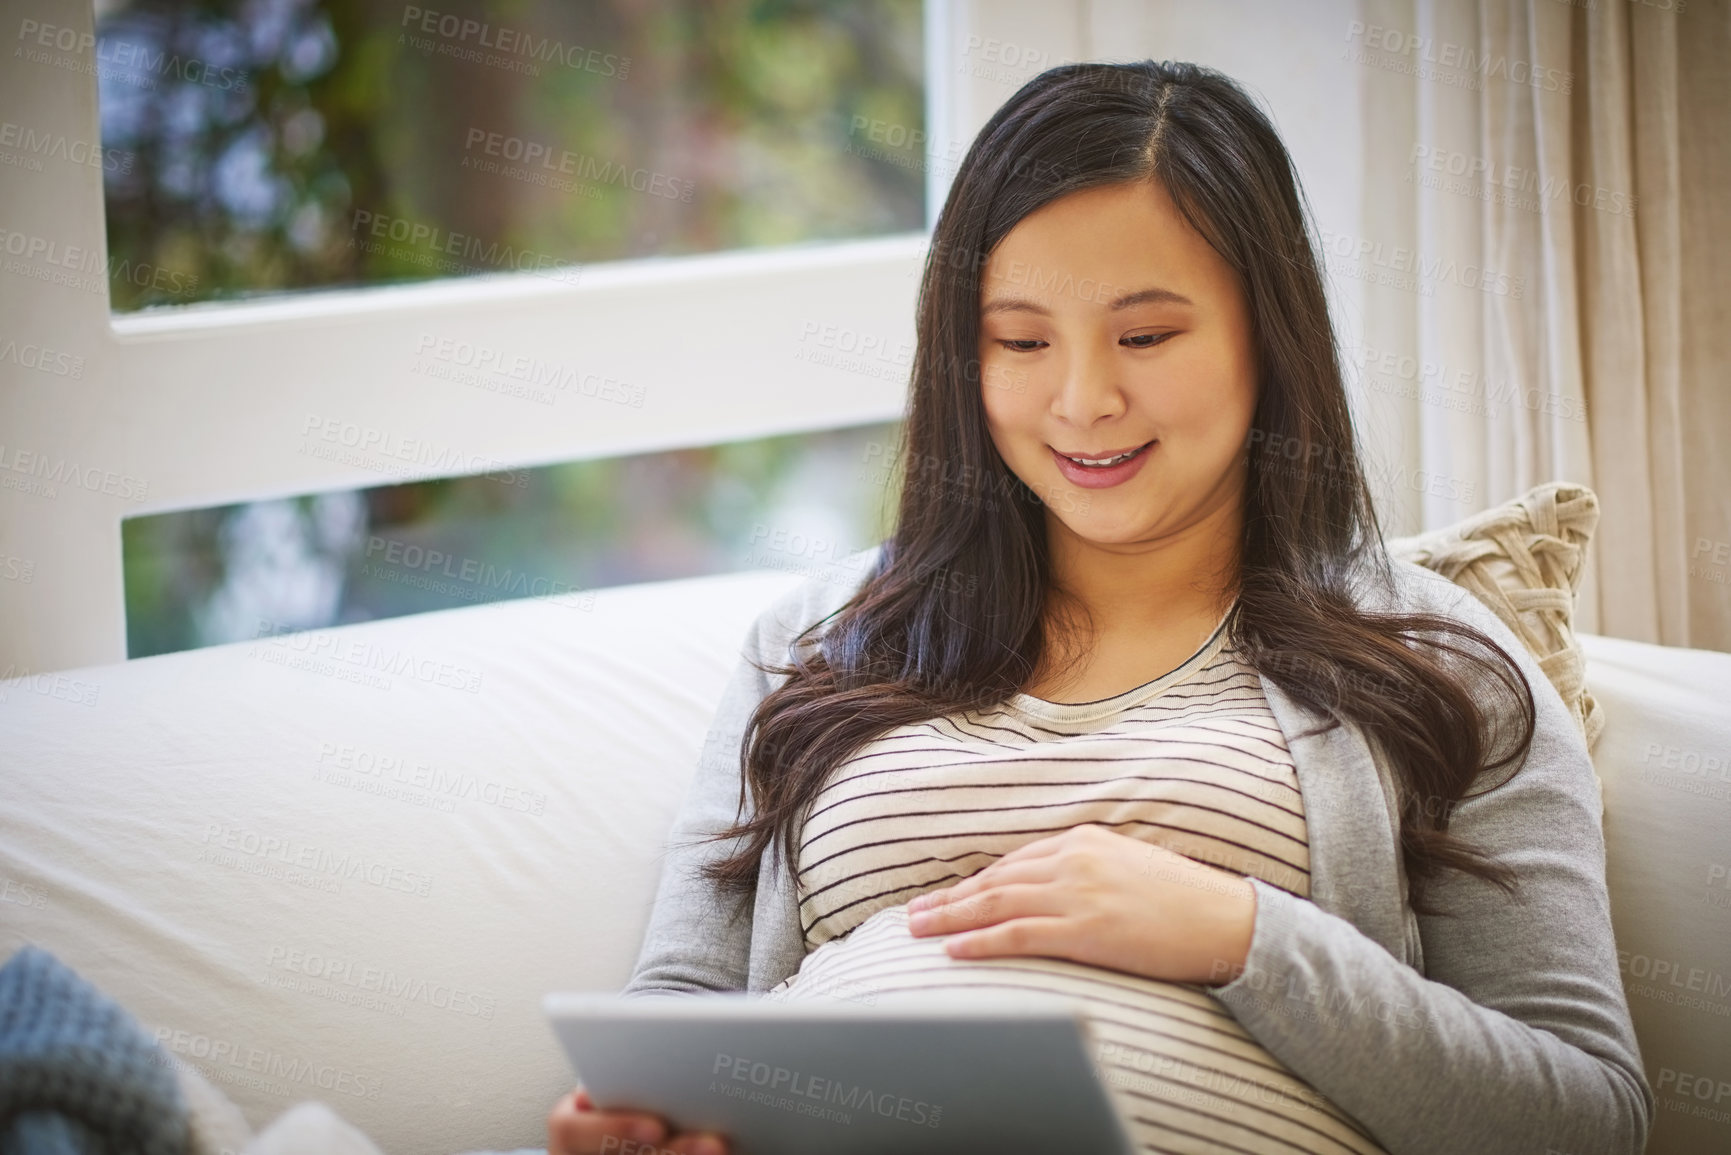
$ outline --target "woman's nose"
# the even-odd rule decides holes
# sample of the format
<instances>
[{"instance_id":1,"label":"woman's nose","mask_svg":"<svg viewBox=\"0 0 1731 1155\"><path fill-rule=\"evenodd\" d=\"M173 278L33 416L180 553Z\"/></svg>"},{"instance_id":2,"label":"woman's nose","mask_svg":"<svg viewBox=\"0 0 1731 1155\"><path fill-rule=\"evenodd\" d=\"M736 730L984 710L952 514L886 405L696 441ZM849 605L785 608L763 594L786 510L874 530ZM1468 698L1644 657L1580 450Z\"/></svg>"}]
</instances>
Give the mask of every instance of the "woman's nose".
<instances>
[{"instance_id":1,"label":"woman's nose","mask_svg":"<svg viewBox=\"0 0 1731 1155\"><path fill-rule=\"evenodd\" d=\"M1072 344L1060 358L1052 402L1053 414L1079 429L1088 429L1101 420L1121 415L1125 407L1125 398L1116 371L1115 359L1090 343Z\"/></svg>"}]
</instances>

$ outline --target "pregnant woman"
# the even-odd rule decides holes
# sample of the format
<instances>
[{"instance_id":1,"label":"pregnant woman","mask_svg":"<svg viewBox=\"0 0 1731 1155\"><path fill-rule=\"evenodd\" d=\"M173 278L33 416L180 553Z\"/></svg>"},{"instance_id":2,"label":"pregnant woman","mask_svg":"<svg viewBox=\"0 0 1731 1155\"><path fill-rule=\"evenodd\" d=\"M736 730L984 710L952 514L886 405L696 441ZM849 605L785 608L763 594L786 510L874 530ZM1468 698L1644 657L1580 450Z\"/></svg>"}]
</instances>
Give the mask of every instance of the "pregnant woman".
<instances>
[{"instance_id":1,"label":"pregnant woman","mask_svg":"<svg viewBox=\"0 0 1731 1155\"><path fill-rule=\"evenodd\" d=\"M1230 79L1190 64L1063 65L1031 80L985 125L957 172L925 265L896 527L841 580L810 579L760 615L720 706L678 821L630 995L746 990L783 999L893 1000L900 990L1057 991L1084 1006L1095 1039L1094 1059L1147 1152L1640 1153L1654 1111L1621 985L1606 896L1599 796L1581 730L1520 641L1466 591L1385 553L1351 422L1319 264L1292 164L1269 121ZM550 1151L724 1150L725 1136L671 1134L654 1116L599 1111L579 1086L549 1116Z\"/></svg>"}]
</instances>

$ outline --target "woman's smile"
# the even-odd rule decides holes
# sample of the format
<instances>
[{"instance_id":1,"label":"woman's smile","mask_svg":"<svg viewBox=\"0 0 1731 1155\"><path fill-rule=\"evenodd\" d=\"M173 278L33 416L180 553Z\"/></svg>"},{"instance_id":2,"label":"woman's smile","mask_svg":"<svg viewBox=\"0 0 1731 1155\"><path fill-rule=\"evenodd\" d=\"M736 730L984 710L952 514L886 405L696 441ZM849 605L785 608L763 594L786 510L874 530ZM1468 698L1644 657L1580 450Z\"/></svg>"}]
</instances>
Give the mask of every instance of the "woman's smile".
<instances>
[{"instance_id":1,"label":"woman's smile","mask_svg":"<svg viewBox=\"0 0 1731 1155\"><path fill-rule=\"evenodd\" d=\"M1106 459L1114 463L1107 465L1085 465L1052 447L1052 455L1060 471L1071 483L1084 488L1101 489L1120 485L1138 474L1158 443L1157 439L1132 450L1128 457L1108 455ZM1085 460L1101 460L1098 458L1089 458Z\"/></svg>"}]
</instances>

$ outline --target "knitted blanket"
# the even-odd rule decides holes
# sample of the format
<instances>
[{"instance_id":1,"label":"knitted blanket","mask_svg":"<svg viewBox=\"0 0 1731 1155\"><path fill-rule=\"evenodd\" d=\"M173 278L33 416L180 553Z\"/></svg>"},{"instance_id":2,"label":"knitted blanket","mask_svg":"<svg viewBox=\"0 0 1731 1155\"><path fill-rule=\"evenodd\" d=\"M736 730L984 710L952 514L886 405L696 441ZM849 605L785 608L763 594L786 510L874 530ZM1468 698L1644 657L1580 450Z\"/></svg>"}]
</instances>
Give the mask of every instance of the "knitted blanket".
<instances>
[{"instance_id":1,"label":"knitted blanket","mask_svg":"<svg viewBox=\"0 0 1731 1155\"><path fill-rule=\"evenodd\" d=\"M174 1071L156 1043L126 1010L42 948L27 944L0 968L0 1155L186 1155L191 1150L186 1108Z\"/></svg>"},{"instance_id":2,"label":"knitted blanket","mask_svg":"<svg viewBox=\"0 0 1731 1155\"><path fill-rule=\"evenodd\" d=\"M240 1111L189 1065L173 1061L131 1013L41 947L26 944L0 968L0 1155L383 1155L377 1146L323 1102L307 1099L287 1109L255 1137ZM471 1152L466 1155L541 1155L538 1148L509 1152Z\"/></svg>"}]
</instances>

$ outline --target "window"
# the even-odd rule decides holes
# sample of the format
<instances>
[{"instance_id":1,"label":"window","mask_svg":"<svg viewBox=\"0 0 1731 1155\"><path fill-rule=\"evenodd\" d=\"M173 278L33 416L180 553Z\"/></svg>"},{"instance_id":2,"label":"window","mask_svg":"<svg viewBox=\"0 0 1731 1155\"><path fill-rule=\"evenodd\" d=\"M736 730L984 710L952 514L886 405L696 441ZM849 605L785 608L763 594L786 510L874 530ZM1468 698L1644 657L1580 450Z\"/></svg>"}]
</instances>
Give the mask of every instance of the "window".
<instances>
[{"instance_id":1,"label":"window","mask_svg":"<svg viewBox=\"0 0 1731 1155\"><path fill-rule=\"evenodd\" d=\"M471 476L132 518L123 522L129 658L281 633L521 597L542 597L575 613L593 608L593 588L745 569L770 569L845 582L859 578L847 556L883 540L893 514L899 422L526 469L498 469Z\"/></svg>"},{"instance_id":2,"label":"window","mask_svg":"<svg viewBox=\"0 0 1731 1155\"><path fill-rule=\"evenodd\" d=\"M524 272L575 283L588 263L920 230L924 224L924 178L919 161L923 103L921 10L916 0L786 0L776 3L430 0L425 4L256 0L237 5L170 0L121 0L100 7L96 47L112 304L116 311L311 287L392 283L458 275ZM885 146L887 124L905 146Z\"/></svg>"},{"instance_id":3,"label":"window","mask_svg":"<svg viewBox=\"0 0 1731 1155\"><path fill-rule=\"evenodd\" d=\"M124 0L98 10L97 64L112 307L117 311L294 290L520 272L578 285L590 263L911 232L924 227L922 11L916 1L616 5L588 2L382 4L268 0L230 6L169 0ZM457 476L125 517L122 523L127 656L136 657L259 636L530 595L582 610L595 587L757 567L811 572L882 538L886 449L897 427L882 424L515 469L465 456L440 470ZM413 374L494 391L513 421L538 402L553 420L597 399L577 396L596 377L620 388L618 417L646 421L642 383L613 381L573 350L580 375L522 386L464 332L433 324L417 341ZM363 466L389 480L395 463L386 452Z\"/></svg>"},{"instance_id":4,"label":"window","mask_svg":"<svg viewBox=\"0 0 1731 1155\"><path fill-rule=\"evenodd\" d=\"M378 0L90 0L16 15L14 66L0 71L8 204L0 311L17 346L53 352L34 367L3 373L13 403L4 433L6 565L29 575L0 600L1 667L20 674L90 665L200 642L195 610L227 574L211 511L286 501L340 530L342 509L372 508L373 491L434 484L456 493L494 474L892 422L902 413L927 206L940 199L955 158L948 153L954 105L947 95L959 15L936 0L596 4L527 0L412 5ZM485 172L496 228L459 224L463 151L490 147L466 131L437 153L428 132L462 89L435 80L504 70L457 54L467 32L448 15L488 23L487 43L554 53L583 75L520 92L494 146L523 155L539 140L639 191L597 199ZM360 222L398 249L335 273L315 267L320 229L355 238L355 155L418 195ZM373 60L372 84L336 80L393 43L365 47L344 30L363 16L395 31L433 11L453 46L421 58ZM383 93L405 110L434 109L353 152L343 117ZM654 64L664 74L639 105L605 103L625 90L590 92L611 51L633 84ZM608 114L605 153L547 102L589 93ZM390 439L384 451L326 453L325 432L359 427ZM740 83L714 63L742 52L780 55ZM611 8L654 9L611 45ZM653 194L690 168L697 185L690 202ZM127 605L169 607L155 620L127 621ZM712 91L725 101L707 112L693 94ZM652 141L633 125L674 125ZM826 106L800 105L811 92L834 95ZM546 579L604 584L549 569Z\"/></svg>"}]
</instances>

